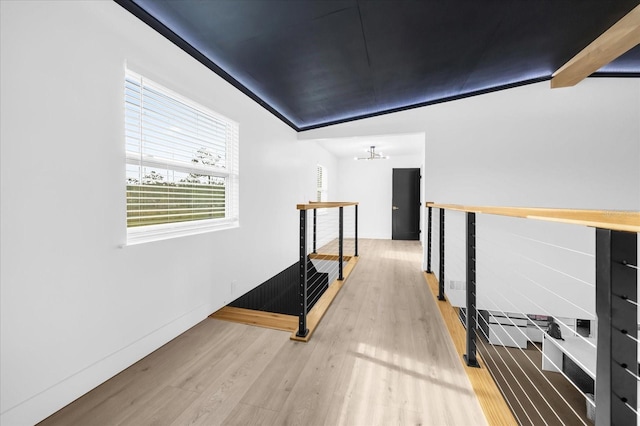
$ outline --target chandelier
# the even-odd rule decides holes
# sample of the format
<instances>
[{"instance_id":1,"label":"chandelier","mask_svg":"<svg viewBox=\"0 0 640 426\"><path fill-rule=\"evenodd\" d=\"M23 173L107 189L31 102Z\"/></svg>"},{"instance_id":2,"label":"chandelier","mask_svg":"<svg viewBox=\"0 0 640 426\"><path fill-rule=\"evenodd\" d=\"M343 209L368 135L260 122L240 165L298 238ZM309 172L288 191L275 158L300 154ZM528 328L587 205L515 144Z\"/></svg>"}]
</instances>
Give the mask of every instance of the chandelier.
<instances>
[{"instance_id":1,"label":"chandelier","mask_svg":"<svg viewBox=\"0 0 640 426\"><path fill-rule=\"evenodd\" d=\"M355 160L372 160L383 159L387 159L390 157L388 156L384 156L382 152L376 152L375 150L375 146L370 146L369 150L365 150L368 154L368 156L364 157L354 157Z\"/></svg>"}]
</instances>

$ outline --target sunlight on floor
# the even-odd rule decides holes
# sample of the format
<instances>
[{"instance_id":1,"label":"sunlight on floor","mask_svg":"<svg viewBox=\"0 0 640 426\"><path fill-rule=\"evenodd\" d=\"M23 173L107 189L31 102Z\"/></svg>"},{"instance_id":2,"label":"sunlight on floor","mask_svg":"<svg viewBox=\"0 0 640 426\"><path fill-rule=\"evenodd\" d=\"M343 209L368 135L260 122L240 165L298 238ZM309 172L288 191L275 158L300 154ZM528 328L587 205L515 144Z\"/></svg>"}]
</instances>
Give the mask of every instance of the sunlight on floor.
<instances>
[{"instance_id":1,"label":"sunlight on floor","mask_svg":"<svg viewBox=\"0 0 640 426\"><path fill-rule=\"evenodd\" d=\"M417 360L366 343L360 342L355 352L351 352L353 365L345 395L340 396L341 405L336 424L346 425L355 424L417 424L424 421L426 413L435 410L441 411L443 407L438 407L429 399L434 392L455 394L459 397L475 397L471 391L438 378L443 376L442 367L438 373L435 366L431 366Z\"/></svg>"},{"instance_id":2,"label":"sunlight on floor","mask_svg":"<svg viewBox=\"0 0 640 426\"><path fill-rule=\"evenodd\" d=\"M389 260L407 262L413 262L420 261L422 254L420 241L398 240L393 240L390 248L381 253L380 257ZM414 246L417 249L414 253L407 249Z\"/></svg>"},{"instance_id":3,"label":"sunlight on floor","mask_svg":"<svg viewBox=\"0 0 640 426\"><path fill-rule=\"evenodd\" d=\"M386 251L381 257L385 259L396 261L401 261L405 262L409 261L413 263L414 259L408 258L406 254L406 253L395 251Z\"/></svg>"}]
</instances>

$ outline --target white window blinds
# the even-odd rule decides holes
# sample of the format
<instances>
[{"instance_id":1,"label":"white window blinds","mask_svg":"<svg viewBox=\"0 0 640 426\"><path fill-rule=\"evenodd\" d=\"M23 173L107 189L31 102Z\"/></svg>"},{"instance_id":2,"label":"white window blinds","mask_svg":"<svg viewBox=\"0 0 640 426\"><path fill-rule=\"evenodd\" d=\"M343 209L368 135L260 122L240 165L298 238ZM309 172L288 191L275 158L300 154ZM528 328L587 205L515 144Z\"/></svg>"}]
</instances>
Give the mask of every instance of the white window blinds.
<instances>
[{"instance_id":1,"label":"white window blinds","mask_svg":"<svg viewBox=\"0 0 640 426\"><path fill-rule=\"evenodd\" d=\"M321 202L328 201L328 175L325 167L321 165L317 165L317 194L316 201Z\"/></svg>"},{"instance_id":2,"label":"white window blinds","mask_svg":"<svg viewBox=\"0 0 640 426\"><path fill-rule=\"evenodd\" d=\"M180 234L184 229L201 231L224 224L232 223L238 219L238 151L239 133L237 124L128 70L125 77L125 123L127 222L129 240L135 239L143 234L144 238Z\"/></svg>"}]
</instances>

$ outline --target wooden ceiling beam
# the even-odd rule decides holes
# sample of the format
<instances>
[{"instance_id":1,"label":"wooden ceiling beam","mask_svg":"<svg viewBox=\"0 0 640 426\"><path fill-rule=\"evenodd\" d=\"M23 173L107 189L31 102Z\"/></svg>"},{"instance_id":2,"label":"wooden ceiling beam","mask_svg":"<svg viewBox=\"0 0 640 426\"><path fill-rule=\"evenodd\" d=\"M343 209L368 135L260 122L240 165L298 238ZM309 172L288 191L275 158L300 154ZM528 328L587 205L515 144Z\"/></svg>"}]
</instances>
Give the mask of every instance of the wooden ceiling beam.
<instances>
[{"instance_id":1,"label":"wooden ceiling beam","mask_svg":"<svg viewBox=\"0 0 640 426\"><path fill-rule=\"evenodd\" d=\"M632 10L553 74L551 81L551 88L569 87L575 85L604 66L631 49L640 44L640 5Z\"/></svg>"}]
</instances>

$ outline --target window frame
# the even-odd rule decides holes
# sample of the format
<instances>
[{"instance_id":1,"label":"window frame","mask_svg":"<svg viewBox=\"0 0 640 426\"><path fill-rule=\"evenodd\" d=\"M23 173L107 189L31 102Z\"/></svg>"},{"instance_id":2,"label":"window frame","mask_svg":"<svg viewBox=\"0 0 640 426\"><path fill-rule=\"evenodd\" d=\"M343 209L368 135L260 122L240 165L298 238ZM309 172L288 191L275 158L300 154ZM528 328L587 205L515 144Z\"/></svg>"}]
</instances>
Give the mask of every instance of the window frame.
<instances>
[{"instance_id":1,"label":"window frame","mask_svg":"<svg viewBox=\"0 0 640 426\"><path fill-rule=\"evenodd\" d=\"M320 164L316 164L316 202L324 202L328 201L328 171L326 167Z\"/></svg>"},{"instance_id":2,"label":"window frame","mask_svg":"<svg viewBox=\"0 0 640 426\"><path fill-rule=\"evenodd\" d=\"M176 92L125 67L124 80L124 96L123 100L125 127L124 147L125 151L125 170L129 164L143 168L155 167L159 169L181 173L188 173L225 179L224 202L224 218L201 219L134 226L128 226L128 213L125 212L126 232L127 236L126 245L136 244L239 227L239 124L232 120ZM143 152L143 104L145 88L158 92L172 101L180 103L202 115L224 123L225 127L224 147L225 151L225 162L223 167L207 166L193 162L177 161ZM130 119L127 103L127 81L135 81L139 86L139 95L141 100L139 124L140 122L139 153L129 150L129 138L127 134L127 120ZM128 210L129 202L128 198L125 204ZM168 146L176 143L171 141ZM225 132L230 131L230 136ZM213 145L215 141L209 141Z\"/></svg>"}]
</instances>

